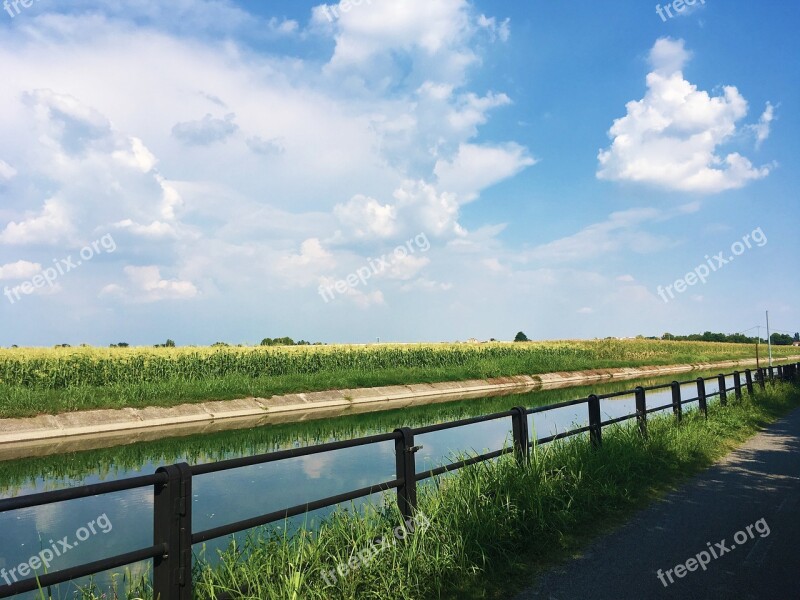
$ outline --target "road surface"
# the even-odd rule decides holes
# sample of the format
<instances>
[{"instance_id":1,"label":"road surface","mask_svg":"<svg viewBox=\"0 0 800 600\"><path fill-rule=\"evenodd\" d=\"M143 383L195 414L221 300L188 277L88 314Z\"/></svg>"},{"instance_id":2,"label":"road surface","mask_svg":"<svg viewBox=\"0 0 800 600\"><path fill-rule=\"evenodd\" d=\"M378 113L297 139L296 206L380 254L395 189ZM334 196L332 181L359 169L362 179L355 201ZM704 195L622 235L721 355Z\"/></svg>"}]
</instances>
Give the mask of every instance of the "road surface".
<instances>
[{"instance_id":1,"label":"road surface","mask_svg":"<svg viewBox=\"0 0 800 600\"><path fill-rule=\"evenodd\" d=\"M542 574L533 586L513 600L629 599L737 599L800 600L800 409L797 409L715 465L638 514L621 528L594 541L581 556Z\"/></svg>"}]
</instances>

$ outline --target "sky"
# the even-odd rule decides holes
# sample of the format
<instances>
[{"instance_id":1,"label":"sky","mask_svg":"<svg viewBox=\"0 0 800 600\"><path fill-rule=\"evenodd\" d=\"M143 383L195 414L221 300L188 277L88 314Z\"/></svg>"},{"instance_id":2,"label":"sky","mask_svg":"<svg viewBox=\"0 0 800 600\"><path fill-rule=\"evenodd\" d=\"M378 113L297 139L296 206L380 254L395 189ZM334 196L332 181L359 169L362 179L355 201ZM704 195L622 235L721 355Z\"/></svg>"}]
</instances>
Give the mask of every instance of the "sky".
<instances>
[{"instance_id":1,"label":"sky","mask_svg":"<svg viewBox=\"0 0 800 600\"><path fill-rule=\"evenodd\" d=\"M520 330L537 339L757 331L769 309L771 330L792 333L800 329L798 204L800 4L717 0L659 5L633 0L579 3L497 0L353 0L328 5L300 0L235 1L231 0L28 0L5 3L0 18L0 346L152 344L171 338L179 344L258 343L262 338L283 336L329 343L399 342L510 339Z\"/></svg>"}]
</instances>

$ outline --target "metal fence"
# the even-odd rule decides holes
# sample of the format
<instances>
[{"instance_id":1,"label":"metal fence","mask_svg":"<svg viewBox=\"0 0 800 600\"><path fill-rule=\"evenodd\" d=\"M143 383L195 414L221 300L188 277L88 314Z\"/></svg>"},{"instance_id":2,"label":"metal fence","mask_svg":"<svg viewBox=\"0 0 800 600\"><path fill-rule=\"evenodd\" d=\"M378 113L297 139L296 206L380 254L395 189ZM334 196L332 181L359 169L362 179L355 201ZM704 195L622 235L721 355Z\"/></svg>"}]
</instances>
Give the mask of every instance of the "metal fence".
<instances>
[{"instance_id":1,"label":"metal fence","mask_svg":"<svg viewBox=\"0 0 800 600\"><path fill-rule=\"evenodd\" d=\"M767 382L777 379L800 381L800 362L754 371L736 372L715 377L646 387L532 408L518 407L502 412L417 428L400 428L391 433L193 466L183 463L162 467L150 475L0 500L0 513L72 500L153 486L154 492L154 529L152 546L32 578L0 588L0 599L40 589L146 560L153 560L153 581L154 597L161 600L190 600L193 596L192 567L192 549L193 545L395 488L400 512L407 518L411 518L417 499L417 482L513 452L518 460L527 462L532 444L542 444L588 432L593 447L602 447L602 428L635 418L642 435L647 436L647 415L671 408L677 420L682 418L683 408L687 403L698 402L698 409L707 416L708 399L717 396L721 405L726 405L729 391L741 398L745 390L752 395L756 384L764 388ZM396 475L394 479L200 532L192 530L192 478L223 471L384 442L395 441ZM502 449L474 456L424 472L417 472L415 454L421 447L415 444L415 436L480 423L511 418L513 444ZM528 425L528 416L552 410L582 404L587 405L589 425L531 441ZM635 398L635 413L604 421L601 417L600 400L633 394ZM671 402L661 406L647 407L647 392L671 388ZM697 397L683 399L681 385L696 383ZM706 381L714 379L718 382L718 392L706 394ZM727 379L733 377L733 387L727 387Z\"/></svg>"}]
</instances>

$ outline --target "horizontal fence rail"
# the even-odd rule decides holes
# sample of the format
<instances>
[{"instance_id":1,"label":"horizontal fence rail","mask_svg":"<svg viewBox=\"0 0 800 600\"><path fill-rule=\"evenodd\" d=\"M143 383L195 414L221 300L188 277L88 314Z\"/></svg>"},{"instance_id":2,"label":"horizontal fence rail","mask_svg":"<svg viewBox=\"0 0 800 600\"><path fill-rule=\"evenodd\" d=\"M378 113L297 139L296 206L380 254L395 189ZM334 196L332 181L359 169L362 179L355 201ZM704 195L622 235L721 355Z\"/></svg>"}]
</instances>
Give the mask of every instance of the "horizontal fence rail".
<instances>
[{"instance_id":1,"label":"horizontal fence rail","mask_svg":"<svg viewBox=\"0 0 800 600\"><path fill-rule=\"evenodd\" d=\"M153 486L154 495L154 529L152 546L20 581L0 588L0 599L68 582L78 578L153 559L153 596L162 600L191 600L193 594L191 546L323 508L392 490L396 491L398 507L404 518L411 518L417 502L417 482L512 453L522 464L530 459L531 447L586 433L595 449L602 447L602 428L636 418L641 435L647 436L647 414L671 409L677 421L682 419L684 405L697 402L699 411L707 417L709 399L717 397L721 405L726 405L729 391L739 400L746 392L753 395L756 384L763 390L768 382L777 380L800 381L800 363L744 371L744 384L740 371L708 378L644 387L532 408L516 407L508 411L416 428L399 428L394 432L194 466L183 463L162 467L150 475L0 500L0 513ZM395 444L396 476L390 480L199 532L192 530L192 484L195 477L256 465L387 442ZM417 444L417 437L433 432L511 418L512 446L467 458L422 472L417 471L415 455L423 447ZM531 440L528 420L533 414L586 404L588 415L588 425ZM631 395L635 398L635 412L609 420L602 421L600 400ZM671 390L671 403L648 408L647 391ZM683 386L696 384L697 396L683 398ZM717 382L718 392L707 393L706 384L709 380ZM727 380L732 377L734 386L728 387Z\"/></svg>"}]
</instances>

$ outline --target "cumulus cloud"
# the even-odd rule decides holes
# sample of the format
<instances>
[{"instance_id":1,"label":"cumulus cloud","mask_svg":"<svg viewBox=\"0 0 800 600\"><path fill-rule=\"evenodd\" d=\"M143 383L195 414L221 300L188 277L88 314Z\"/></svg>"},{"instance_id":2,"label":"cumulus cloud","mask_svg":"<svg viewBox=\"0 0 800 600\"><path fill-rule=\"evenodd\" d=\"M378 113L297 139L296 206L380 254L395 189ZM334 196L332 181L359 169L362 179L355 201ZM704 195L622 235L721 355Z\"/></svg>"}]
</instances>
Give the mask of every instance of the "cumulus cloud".
<instances>
[{"instance_id":1,"label":"cumulus cloud","mask_svg":"<svg viewBox=\"0 0 800 600\"><path fill-rule=\"evenodd\" d=\"M463 236L466 232L458 222L459 204L455 194L448 192L439 192L437 187L424 181L405 180L392 194L392 200L384 204L375 199L359 195L347 202L336 206L334 212L343 228L340 234L344 239L396 239L402 236L424 233L439 237Z\"/></svg>"},{"instance_id":2,"label":"cumulus cloud","mask_svg":"<svg viewBox=\"0 0 800 600\"><path fill-rule=\"evenodd\" d=\"M197 298L212 304L225 293L238 299L264 296L272 306L315 297L320 277L348 271L422 231L439 242L465 239L468 234L459 222L461 204L529 162L526 149L512 143L484 144L478 137L493 111L512 104L509 95L470 84L469 67L478 65L487 38L501 42L508 37L510 21L477 14L467 0L376 2L355 7L320 34L333 50L327 67L286 45L265 51L238 34L268 23L228 3L176 0L167 8L155 1L120 0L100 6L88 0L76 0L75 9L54 9L10 32L14 39L0 45L5 85L0 86L0 101L6 109L0 117L0 188L12 176L14 195L0 210L0 244L62 244L64 254L112 230L121 248L113 260L81 273L86 280L101 279L106 299L137 302ZM427 256L401 262L383 276L384 290L356 290L347 299L358 307L377 306L401 289L444 290L460 262L442 274ZM275 19L267 29L290 36L299 31L293 22ZM457 178L478 161L484 164L461 186ZM48 247L26 257L44 262L55 255ZM493 233L469 238L476 247L492 242ZM159 111L141 109L157 97ZM442 253L462 250L443 242Z\"/></svg>"},{"instance_id":3,"label":"cumulus cloud","mask_svg":"<svg viewBox=\"0 0 800 600\"><path fill-rule=\"evenodd\" d=\"M381 204L377 200L358 194L345 203L336 205L334 209L334 213L342 225L346 226L351 234L357 238L387 238L395 235L397 227L396 221L397 217L397 207L389 204Z\"/></svg>"},{"instance_id":4,"label":"cumulus cloud","mask_svg":"<svg viewBox=\"0 0 800 600\"><path fill-rule=\"evenodd\" d=\"M40 212L31 215L27 218L18 222L12 221L0 232L0 243L10 245L39 244L55 244L62 240L71 232L72 228L66 209L61 202L54 200L47 200Z\"/></svg>"},{"instance_id":5,"label":"cumulus cloud","mask_svg":"<svg viewBox=\"0 0 800 600\"><path fill-rule=\"evenodd\" d=\"M194 298L200 293L192 282L178 279L162 279L159 266L128 266L123 269L128 281L128 285L110 284L101 289L101 295L122 297L130 302L154 302L166 300L184 300Z\"/></svg>"},{"instance_id":6,"label":"cumulus cloud","mask_svg":"<svg viewBox=\"0 0 800 600\"><path fill-rule=\"evenodd\" d=\"M70 95L58 93L50 89L41 89L23 93L23 102L33 111L46 140L69 156L81 155L93 148L108 148L109 136L111 129L110 121L98 111Z\"/></svg>"},{"instance_id":7,"label":"cumulus cloud","mask_svg":"<svg viewBox=\"0 0 800 600\"><path fill-rule=\"evenodd\" d=\"M298 253L290 253L280 256L277 260L274 267L275 273L290 285L305 286L313 283L336 266L336 260L332 253L323 247L322 242L317 238L309 238L302 242Z\"/></svg>"},{"instance_id":8,"label":"cumulus cloud","mask_svg":"<svg viewBox=\"0 0 800 600\"><path fill-rule=\"evenodd\" d=\"M145 145L141 139L134 137L129 137L128 140L130 145L111 153L114 158L126 166L140 170L143 173L147 173L154 169L157 162L156 158Z\"/></svg>"},{"instance_id":9,"label":"cumulus cloud","mask_svg":"<svg viewBox=\"0 0 800 600\"><path fill-rule=\"evenodd\" d=\"M646 183L672 190L710 194L743 187L749 182L766 177L770 171L770 166L756 167L746 158L737 152L720 155L720 147L731 140L737 131L737 123L748 113L748 105L735 86L725 86L721 96L711 96L686 80L682 71L690 56L683 41L664 38L657 41L650 54L650 60L653 70L647 75L647 90L644 99L627 103L627 115L615 121L608 134L613 140L611 147L599 153L598 179Z\"/></svg>"},{"instance_id":10,"label":"cumulus cloud","mask_svg":"<svg viewBox=\"0 0 800 600\"><path fill-rule=\"evenodd\" d=\"M41 264L22 260L12 263L4 265L0 265L0 280L13 280L28 279L39 273L42 269Z\"/></svg>"},{"instance_id":11,"label":"cumulus cloud","mask_svg":"<svg viewBox=\"0 0 800 600\"><path fill-rule=\"evenodd\" d=\"M172 129L173 136L186 145L206 146L225 140L234 134L239 129L235 121L235 113L229 113L222 119L215 118L207 113L204 118L200 120L181 122L174 125Z\"/></svg>"}]
</instances>

